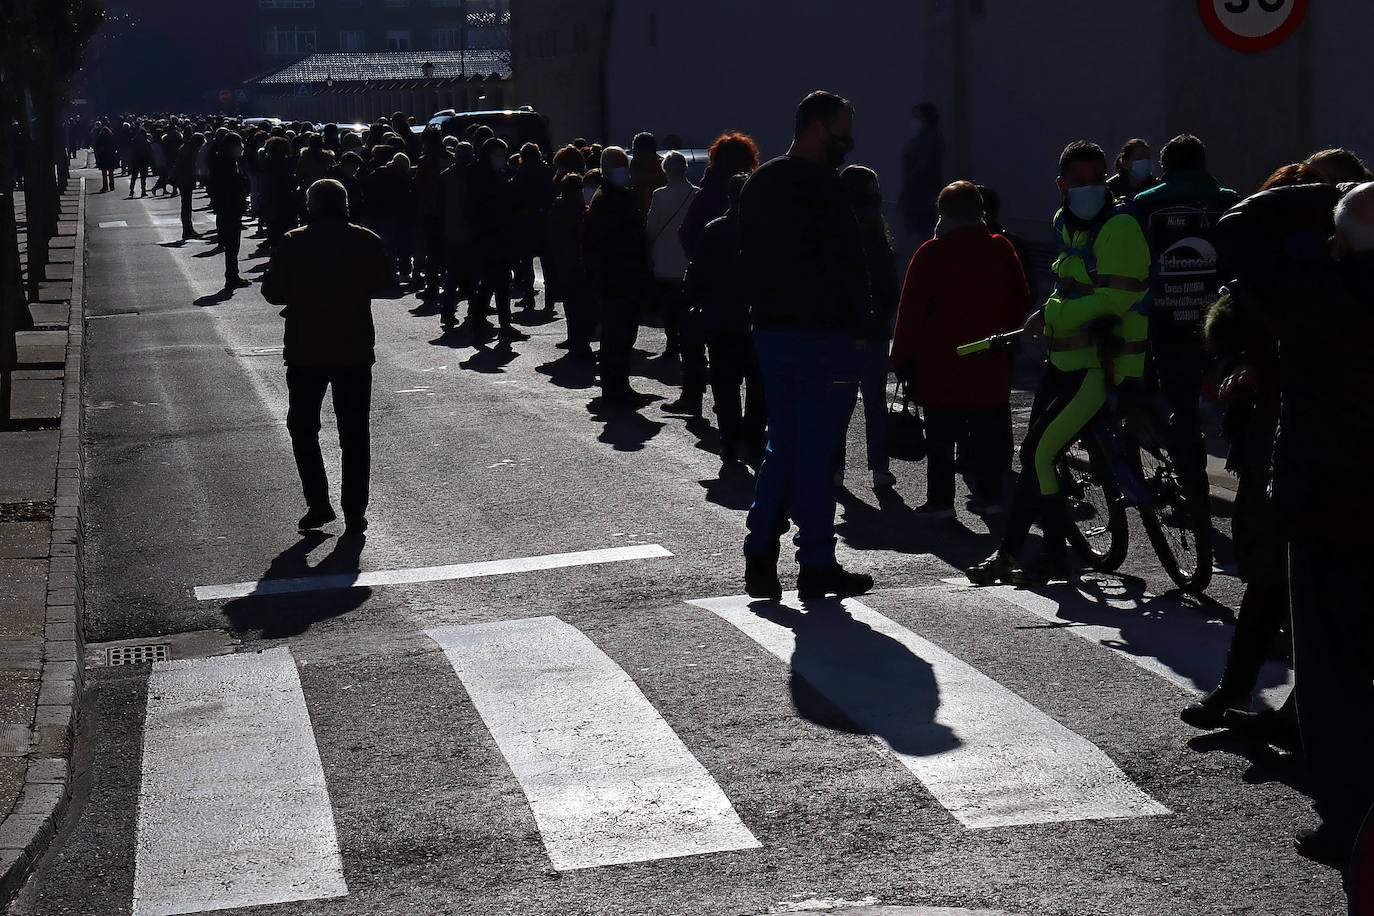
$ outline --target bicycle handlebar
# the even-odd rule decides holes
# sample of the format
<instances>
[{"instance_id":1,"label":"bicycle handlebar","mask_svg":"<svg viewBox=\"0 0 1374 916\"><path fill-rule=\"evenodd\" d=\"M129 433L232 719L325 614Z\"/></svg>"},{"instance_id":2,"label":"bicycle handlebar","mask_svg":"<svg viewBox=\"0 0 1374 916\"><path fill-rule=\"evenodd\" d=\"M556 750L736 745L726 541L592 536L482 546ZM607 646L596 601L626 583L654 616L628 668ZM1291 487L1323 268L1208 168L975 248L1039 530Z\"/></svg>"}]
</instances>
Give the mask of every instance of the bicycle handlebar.
<instances>
[{"instance_id":1,"label":"bicycle handlebar","mask_svg":"<svg viewBox=\"0 0 1374 916\"><path fill-rule=\"evenodd\" d=\"M1017 329L1001 334L993 335L987 338L958 346L955 353L959 356L966 356L981 352L1006 348L1012 346L1021 335L1025 333L1024 329Z\"/></svg>"}]
</instances>

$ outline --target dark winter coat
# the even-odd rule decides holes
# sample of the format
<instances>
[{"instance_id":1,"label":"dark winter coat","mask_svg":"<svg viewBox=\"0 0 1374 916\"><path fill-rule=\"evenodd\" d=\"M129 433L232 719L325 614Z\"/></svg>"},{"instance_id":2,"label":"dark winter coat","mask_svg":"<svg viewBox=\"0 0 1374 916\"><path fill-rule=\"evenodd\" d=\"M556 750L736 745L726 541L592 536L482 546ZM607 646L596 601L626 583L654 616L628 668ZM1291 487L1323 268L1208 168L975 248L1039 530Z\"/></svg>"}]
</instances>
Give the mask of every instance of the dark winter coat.
<instances>
[{"instance_id":1,"label":"dark winter coat","mask_svg":"<svg viewBox=\"0 0 1374 916\"><path fill-rule=\"evenodd\" d=\"M518 248L515 215L515 192L507 173L494 171L488 162L480 158L469 167L468 176L467 203L469 220L473 230L477 257L485 263L513 262L518 256Z\"/></svg>"},{"instance_id":2,"label":"dark winter coat","mask_svg":"<svg viewBox=\"0 0 1374 916\"><path fill-rule=\"evenodd\" d=\"M748 300L742 283L738 213L728 213L707 224L699 235L696 246L696 257L689 262L684 278L685 289L694 306L701 311L704 329L711 331L749 332L750 328Z\"/></svg>"},{"instance_id":3,"label":"dark winter coat","mask_svg":"<svg viewBox=\"0 0 1374 916\"><path fill-rule=\"evenodd\" d=\"M646 230L636 196L632 190L618 188L605 182L594 196L587 213L584 235L583 257L591 288L605 298L634 298L648 295L652 282L652 266Z\"/></svg>"}]
</instances>

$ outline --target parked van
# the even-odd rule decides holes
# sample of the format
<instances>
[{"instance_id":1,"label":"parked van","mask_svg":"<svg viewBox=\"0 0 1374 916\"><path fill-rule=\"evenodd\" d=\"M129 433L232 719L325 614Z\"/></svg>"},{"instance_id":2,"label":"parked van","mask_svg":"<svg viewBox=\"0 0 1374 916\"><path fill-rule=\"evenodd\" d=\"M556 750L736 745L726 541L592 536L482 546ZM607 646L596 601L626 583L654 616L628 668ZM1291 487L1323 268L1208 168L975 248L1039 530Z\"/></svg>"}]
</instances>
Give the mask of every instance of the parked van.
<instances>
[{"instance_id":1,"label":"parked van","mask_svg":"<svg viewBox=\"0 0 1374 916\"><path fill-rule=\"evenodd\" d=\"M518 110L500 110L457 112L440 111L428 123L438 127L445 136L451 135L463 139L466 128L471 124L486 125L515 152L526 142L535 142L548 158L554 151L546 117L526 106Z\"/></svg>"}]
</instances>

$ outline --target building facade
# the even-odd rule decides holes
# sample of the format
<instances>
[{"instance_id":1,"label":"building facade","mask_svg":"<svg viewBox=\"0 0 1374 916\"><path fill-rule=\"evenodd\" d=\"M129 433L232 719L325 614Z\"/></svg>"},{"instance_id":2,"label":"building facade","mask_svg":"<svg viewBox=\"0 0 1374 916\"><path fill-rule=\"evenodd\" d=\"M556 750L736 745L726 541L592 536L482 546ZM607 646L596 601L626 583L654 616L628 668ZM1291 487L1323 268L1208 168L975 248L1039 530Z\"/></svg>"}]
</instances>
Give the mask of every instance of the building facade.
<instances>
[{"instance_id":1,"label":"building facade","mask_svg":"<svg viewBox=\"0 0 1374 916\"><path fill-rule=\"evenodd\" d=\"M604 76L612 9L612 0L511 0L511 47L515 97L520 105L530 105L549 118L552 140L558 145L579 136L599 141L606 134L606 120Z\"/></svg>"},{"instance_id":2,"label":"building facade","mask_svg":"<svg viewBox=\"0 0 1374 916\"><path fill-rule=\"evenodd\" d=\"M913 136L911 107L926 100L940 107L946 178L971 178L999 189L1007 216L1041 227L1059 200L1054 184L1058 153L1070 139L1093 138L1113 156L1126 138L1145 137L1157 151L1168 138L1188 131L1207 142L1213 172L1225 183L1249 193L1276 167L1324 147L1345 146L1374 157L1374 125L1363 114L1362 44L1374 28L1374 7L1362 0L1330 0L1306 5L1306 14L1272 46L1256 51L1254 37L1302 5L1237 3L1233 0L1164 0L1147 6L1075 0L1043 5L1014 0L857 0L843 5L819 0L792 0L782 14L775 4L704 0L687 5L651 0L615 4L607 42L604 82L609 139L624 143L638 130L680 134L691 145L703 145L722 130L742 129L756 136L765 155L781 154L790 139L793 108L806 92L824 87L852 98L856 108L854 160L878 169L889 201L899 195L901 152ZM1217 19L1237 20L1238 40L1223 44L1213 27Z\"/></svg>"},{"instance_id":3,"label":"building facade","mask_svg":"<svg viewBox=\"0 0 1374 916\"><path fill-rule=\"evenodd\" d=\"M361 52L483 49L510 48L510 8L508 0L245 0L253 4L254 28L262 72L314 52Z\"/></svg>"}]
</instances>

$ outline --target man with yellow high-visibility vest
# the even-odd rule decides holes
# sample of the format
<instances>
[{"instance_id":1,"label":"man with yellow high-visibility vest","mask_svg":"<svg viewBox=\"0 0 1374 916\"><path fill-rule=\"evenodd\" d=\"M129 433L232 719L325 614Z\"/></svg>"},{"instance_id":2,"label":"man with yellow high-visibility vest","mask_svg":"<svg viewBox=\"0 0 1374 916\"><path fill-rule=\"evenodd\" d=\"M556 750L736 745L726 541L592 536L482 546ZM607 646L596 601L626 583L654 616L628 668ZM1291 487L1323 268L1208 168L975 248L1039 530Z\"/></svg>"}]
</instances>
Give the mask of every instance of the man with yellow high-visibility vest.
<instances>
[{"instance_id":1,"label":"man with yellow high-visibility vest","mask_svg":"<svg viewBox=\"0 0 1374 916\"><path fill-rule=\"evenodd\" d=\"M1068 517L1054 466L1055 458L1071 443L1104 405L1109 387L1144 375L1148 319L1140 307L1147 291L1151 261L1150 248L1135 216L1116 206L1107 190L1107 158L1098 144L1076 140L1061 153L1057 183L1065 202L1053 220L1061 252L1052 266L1057 286L1042 310L1029 318L1026 329L1033 335L1044 334L1049 346L1049 363L1034 402L1029 429L1021 447L1021 473L999 551L967 571L970 581L978 586L996 583L1037 584L1068 577L1067 543ZM1043 534L1043 550L1036 564L1027 566L1018 558L1031 526L1038 518Z\"/></svg>"}]
</instances>

